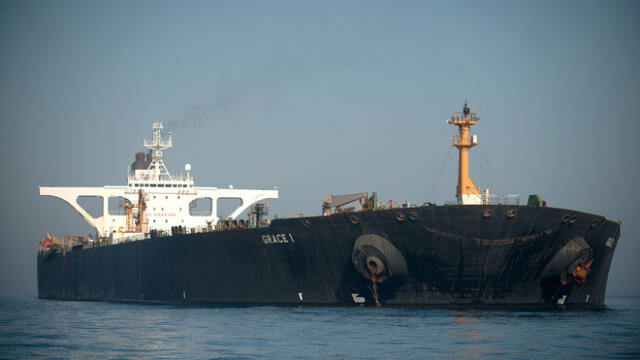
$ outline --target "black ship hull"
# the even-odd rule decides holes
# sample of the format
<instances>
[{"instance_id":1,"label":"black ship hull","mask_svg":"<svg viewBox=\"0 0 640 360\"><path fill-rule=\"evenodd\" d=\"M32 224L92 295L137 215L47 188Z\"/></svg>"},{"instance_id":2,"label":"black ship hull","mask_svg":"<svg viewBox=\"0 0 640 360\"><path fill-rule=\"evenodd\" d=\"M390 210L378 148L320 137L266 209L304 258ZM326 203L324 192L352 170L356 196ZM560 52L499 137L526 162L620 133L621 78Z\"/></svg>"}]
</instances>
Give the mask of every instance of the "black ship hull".
<instances>
[{"instance_id":1,"label":"black ship hull","mask_svg":"<svg viewBox=\"0 0 640 360\"><path fill-rule=\"evenodd\" d=\"M38 255L38 295L43 299L117 301L191 305L272 304L295 305L330 305L443 306L551 307L564 306L603 307L609 268L620 233L619 224L599 216L568 210L529 206L432 206L335 214L330 216L277 219L265 228L185 234L82 249L63 253Z\"/></svg>"}]
</instances>

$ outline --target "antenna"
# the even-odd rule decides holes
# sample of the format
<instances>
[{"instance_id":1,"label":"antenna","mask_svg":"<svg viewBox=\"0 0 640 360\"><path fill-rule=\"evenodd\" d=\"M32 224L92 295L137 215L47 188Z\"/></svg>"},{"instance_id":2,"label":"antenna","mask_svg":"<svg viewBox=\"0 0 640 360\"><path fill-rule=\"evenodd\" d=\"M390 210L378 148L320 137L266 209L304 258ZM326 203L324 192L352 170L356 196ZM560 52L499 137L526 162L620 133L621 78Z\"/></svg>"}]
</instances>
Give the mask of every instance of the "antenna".
<instances>
[{"instance_id":1,"label":"antenna","mask_svg":"<svg viewBox=\"0 0 640 360\"><path fill-rule=\"evenodd\" d=\"M147 172L151 171L153 175L153 180L162 180L163 178L171 180L172 178L168 170L164 164L162 151L172 147L172 133L168 132L168 140L163 140L161 132L164 126L159 122L154 122L152 126L152 131L153 137L151 141L144 139L144 146L152 151L152 160Z\"/></svg>"},{"instance_id":2,"label":"antenna","mask_svg":"<svg viewBox=\"0 0 640 360\"><path fill-rule=\"evenodd\" d=\"M476 105L478 102L476 96L476 90L478 86L478 75L474 70L473 75L473 98L471 102L472 104L472 108L471 112L476 112Z\"/></svg>"}]
</instances>

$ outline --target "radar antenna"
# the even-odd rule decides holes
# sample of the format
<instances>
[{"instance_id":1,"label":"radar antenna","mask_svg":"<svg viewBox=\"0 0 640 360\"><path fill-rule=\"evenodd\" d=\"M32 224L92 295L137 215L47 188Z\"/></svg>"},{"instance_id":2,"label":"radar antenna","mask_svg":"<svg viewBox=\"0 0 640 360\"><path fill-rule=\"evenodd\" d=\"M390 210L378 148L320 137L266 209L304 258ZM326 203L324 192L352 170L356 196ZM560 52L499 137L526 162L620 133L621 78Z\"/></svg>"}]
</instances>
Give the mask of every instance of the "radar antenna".
<instances>
[{"instance_id":1,"label":"radar antenna","mask_svg":"<svg viewBox=\"0 0 640 360\"><path fill-rule=\"evenodd\" d=\"M153 139L150 141L144 138L144 146L152 151L152 160L146 172L153 175L153 180L171 180L172 178L168 170L164 164L162 151L172 147L172 133L168 131L168 140L163 140L161 132L164 126L159 122L154 122L152 127Z\"/></svg>"}]
</instances>

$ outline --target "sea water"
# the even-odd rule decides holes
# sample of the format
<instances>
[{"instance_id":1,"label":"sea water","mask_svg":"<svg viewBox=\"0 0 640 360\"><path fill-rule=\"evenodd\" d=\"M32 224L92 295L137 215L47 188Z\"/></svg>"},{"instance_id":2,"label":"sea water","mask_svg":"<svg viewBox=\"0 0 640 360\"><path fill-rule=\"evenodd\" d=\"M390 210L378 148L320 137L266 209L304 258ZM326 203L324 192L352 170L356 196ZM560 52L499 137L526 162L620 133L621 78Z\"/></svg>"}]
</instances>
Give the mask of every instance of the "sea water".
<instances>
[{"instance_id":1,"label":"sea water","mask_svg":"<svg viewBox=\"0 0 640 360\"><path fill-rule=\"evenodd\" d=\"M185 307L98 302L80 302L39 300L33 297L0 297L0 358L15 359L338 359L615 359L640 359L640 298L608 297L606 310L590 311L532 311L425 309L346 307Z\"/></svg>"}]
</instances>

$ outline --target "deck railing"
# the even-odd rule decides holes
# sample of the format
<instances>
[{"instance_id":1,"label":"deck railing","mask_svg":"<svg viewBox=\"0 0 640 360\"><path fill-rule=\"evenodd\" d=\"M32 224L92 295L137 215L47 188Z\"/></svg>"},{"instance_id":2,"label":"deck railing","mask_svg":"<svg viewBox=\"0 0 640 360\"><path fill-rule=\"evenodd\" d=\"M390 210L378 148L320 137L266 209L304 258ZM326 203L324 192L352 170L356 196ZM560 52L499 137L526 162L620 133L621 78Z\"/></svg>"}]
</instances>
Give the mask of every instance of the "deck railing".
<instances>
[{"instance_id":1,"label":"deck railing","mask_svg":"<svg viewBox=\"0 0 640 360\"><path fill-rule=\"evenodd\" d=\"M488 204L514 205L519 205L519 201L520 195L518 194L509 194L503 195L493 194L489 194Z\"/></svg>"}]
</instances>

